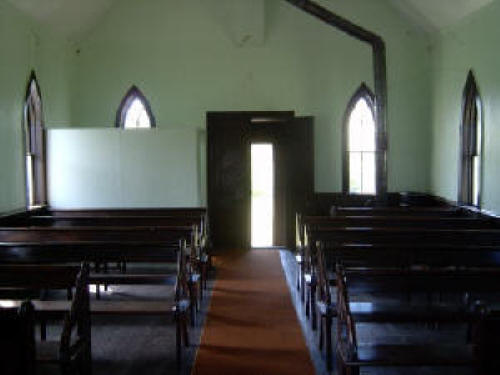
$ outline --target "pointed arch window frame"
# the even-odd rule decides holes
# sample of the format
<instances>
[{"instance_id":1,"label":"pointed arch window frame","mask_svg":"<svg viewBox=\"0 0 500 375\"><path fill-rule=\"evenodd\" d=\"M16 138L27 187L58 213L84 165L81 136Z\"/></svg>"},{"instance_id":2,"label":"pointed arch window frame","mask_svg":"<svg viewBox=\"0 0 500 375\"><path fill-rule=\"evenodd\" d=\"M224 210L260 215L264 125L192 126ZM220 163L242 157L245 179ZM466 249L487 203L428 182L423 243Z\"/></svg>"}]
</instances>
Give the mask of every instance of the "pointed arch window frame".
<instances>
[{"instance_id":1,"label":"pointed arch window frame","mask_svg":"<svg viewBox=\"0 0 500 375\"><path fill-rule=\"evenodd\" d=\"M34 70L32 70L28 80L23 108L23 131L24 141L26 205L28 209L46 206L47 202L46 161L46 138L43 114L43 101L40 86ZM34 84L36 95L39 101L39 106L37 116L33 121L30 115L30 102L33 93L32 90Z\"/></svg>"},{"instance_id":2,"label":"pointed arch window frame","mask_svg":"<svg viewBox=\"0 0 500 375\"><path fill-rule=\"evenodd\" d=\"M375 139L375 185L376 191L374 195L378 196L383 192L386 185L383 172L380 168L381 157L385 159L385 148L381 150L380 147L380 133L377 124L376 107L375 102L376 98L374 94L367 85L363 82L351 97L344 113L342 129L342 190L344 194L359 194L350 192L350 179L349 136L349 127L351 114L360 100L364 99L368 105L374 121ZM367 195L374 196L371 194L365 194ZM366 195L362 193L359 195Z\"/></svg>"},{"instance_id":3,"label":"pointed arch window frame","mask_svg":"<svg viewBox=\"0 0 500 375\"><path fill-rule=\"evenodd\" d=\"M469 70L463 91L462 98L462 108L460 128L460 136L458 190L458 198L457 200L459 205L480 208L481 204L483 179L483 160L484 138L484 128L482 115L483 109L481 97L475 76L472 70Z\"/></svg>"},{"instance_id":4,"label":"pointed arch window frame","mask_svg":"<svg viewBox=\"0 0 500 375\"><path fill-rule=\"evenodd\" d=\"M135 99L139 99L145 109L150 121L150 128L156 128L156 120L152 111L150 103L140 89L134 84L127 92L120 103L120 104L116 113L115 124L116 128L126 129L125 126L125 121L126 115L131 106Z\"/></svg>"}]
</instances>

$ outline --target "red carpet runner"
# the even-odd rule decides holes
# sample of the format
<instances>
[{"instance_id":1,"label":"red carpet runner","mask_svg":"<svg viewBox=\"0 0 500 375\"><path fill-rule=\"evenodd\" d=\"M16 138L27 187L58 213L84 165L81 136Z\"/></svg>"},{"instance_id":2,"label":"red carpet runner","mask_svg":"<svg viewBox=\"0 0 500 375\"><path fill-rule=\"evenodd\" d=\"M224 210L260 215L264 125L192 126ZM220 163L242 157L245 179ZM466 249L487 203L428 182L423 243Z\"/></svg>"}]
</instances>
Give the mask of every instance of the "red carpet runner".
<instances>
[{"instance_id":1,"label":"red carpet runner","mask_svg":"<svg viewBox=\"0 0 500 375\"><path fill-rule=\"evenodd\" d=\"M217 279L214 287L212 299L192 375L226 375L268 375L289 374L314 375L314 370L289 293L281 265L279 251L275 250L255 250L246 252L238 252L217 257L215 263L217 270Z\"/></svg>"}]
</instances>

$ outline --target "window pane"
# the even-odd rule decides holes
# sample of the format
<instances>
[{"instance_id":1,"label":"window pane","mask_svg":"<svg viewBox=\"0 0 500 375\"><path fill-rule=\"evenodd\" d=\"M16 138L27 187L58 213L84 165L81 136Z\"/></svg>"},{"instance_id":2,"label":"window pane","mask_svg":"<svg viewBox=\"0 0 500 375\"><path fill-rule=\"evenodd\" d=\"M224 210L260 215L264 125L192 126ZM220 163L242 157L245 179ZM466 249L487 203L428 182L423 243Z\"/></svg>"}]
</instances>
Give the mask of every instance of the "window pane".
<instances>
[{"instance_id":1,"label":"window pane","mask_svg":"<svg viewBox=\"0 0 500 375\"><path fill-rule=\"evenodd\" d=\"M375 124L372 112L367 102L364 98L360 98L351 113L349 120L349 140L348 151L376 151L375 132Z\"/></svg>"},{"instance_id":2,"label":"window pane","mask_svg":"<svg viewBox=\"0 0 500 375\"><path fill-rule=\"evenodd\" d=\"M27 207L31 207L35 204L34 199L35 199L34 194L33 168L34 161L32 155L27 153L26 158L26 176L27 198Z\"/></svg>"},{"instance_id":3,"label":"window pane","mask_svg":"<svg viewBox=\"0 0 500 375\"><path fill-rule=\"evenodd\" d=\"M376 194L376 181L375 170L376 166L375 159L375 152L364 152L362 155L362 194Z\"/></svg>"},{"instance_id":4,"label":"window pane","mask_svg":"<svg viewBox=\"0 0 500 375\"><path fill-rule=\"evenodd\" d=\"M350 193L362 193L362 171L361 152L349 152L349 162L350 182L349 180Z\"/></svg>"},{"instance_id":5,"label":"window pane","mask_svg":"<svg viewBox=\"0 0 500 375\"><path fill-rule=\"evenodd\" d=\"M473 183L472 190L472 204L479 207L480 178L480 156L473 156L472 158L473 178L472 185Z\"/></svg>"},{"instance_id":6,"label":"window pane","mask_svg":"<svg viewBox=\"0 0 500 375\"><path fill-rule=\"evenodd\" d=\"M146 109L143 103L138 98L134 98L132 102L125 115L124 128L151 128L151 121L149 117Z\"/></svg>"}]
</instances>

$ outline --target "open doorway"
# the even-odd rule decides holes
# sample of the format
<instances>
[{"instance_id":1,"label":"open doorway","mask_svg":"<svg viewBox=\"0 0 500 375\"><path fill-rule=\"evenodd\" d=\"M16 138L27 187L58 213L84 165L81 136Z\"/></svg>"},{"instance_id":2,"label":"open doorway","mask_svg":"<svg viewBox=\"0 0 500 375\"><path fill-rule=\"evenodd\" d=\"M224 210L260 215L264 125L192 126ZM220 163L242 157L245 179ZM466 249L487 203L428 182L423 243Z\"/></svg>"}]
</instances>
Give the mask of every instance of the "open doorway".
<instances>
[{"instance_id":1,"label":"open doorway","mask_svg":"<svg viewBox=\"0 0 500 375\"><path fill-rule=\"evenodd\" d=\"M267 224L262 224L268 231L267 240L260 243L283 247L295 248L295 214L306 210L314 189L314 174L313 119L309 117L294 117L293 111L287 112L207 112L207 191L208 219L211 242L214 249L246 249L252 246L251 177L251 145L272 144L272 152L268 150L269 160L273 159L271 177L267 182L272 184L268 191L273 191L271 204L266 205L272 210L258 220L259 224L267 219ZM256 221L259 216L253 215Z\"/></svg>"},{"instance_id":2,"label":"open doorway","mask_svg":"<svg viewBox=\"0 0 500 375\"><path fill-rule=\"evenodd\" d=\"M251 247L269 247L273 246L274 210L274 155L273 144L269 143L252 143L251 146Z\"/></svg>"}]
</instances>

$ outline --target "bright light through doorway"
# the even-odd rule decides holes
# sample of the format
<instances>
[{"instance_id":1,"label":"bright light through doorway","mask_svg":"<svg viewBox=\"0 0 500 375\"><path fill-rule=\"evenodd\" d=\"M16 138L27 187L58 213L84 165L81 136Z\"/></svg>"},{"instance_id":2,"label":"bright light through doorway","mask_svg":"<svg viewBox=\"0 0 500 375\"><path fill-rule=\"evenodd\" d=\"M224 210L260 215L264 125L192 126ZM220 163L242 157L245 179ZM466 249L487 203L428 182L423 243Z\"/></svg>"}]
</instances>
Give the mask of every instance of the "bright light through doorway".
<instances>
[{"instance_id":1,"label":"bright light through doorway","mask_svg":"<svg viewBox=\"0 0 500 375\"><path fill-rule=\"evenodd\" d=\"M273 245L273 225L274 181L274 171L273 148L273 144L251 144L251 243L252 247L268 247Z\"/></svg>"}]
</instances>

